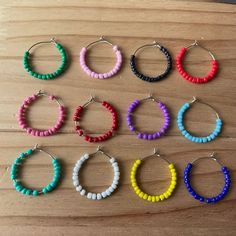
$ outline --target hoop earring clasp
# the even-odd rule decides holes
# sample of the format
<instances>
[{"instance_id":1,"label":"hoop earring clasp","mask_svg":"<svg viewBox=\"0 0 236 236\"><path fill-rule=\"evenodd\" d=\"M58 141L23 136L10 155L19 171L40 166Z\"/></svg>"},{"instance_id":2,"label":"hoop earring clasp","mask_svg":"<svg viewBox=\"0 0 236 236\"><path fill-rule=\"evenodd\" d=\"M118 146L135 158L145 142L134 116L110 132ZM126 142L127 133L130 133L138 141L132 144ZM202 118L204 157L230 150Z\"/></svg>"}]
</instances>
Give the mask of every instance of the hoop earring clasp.
<instances>
[{"instance_id":1,"label":"hoop earring clasp","mask_svg":"<svg viewBox=\"0 0 236 236\"><path fill-rule=\"evenodd\" d=\"M218 120L220 118L219 115L212 105L209 104L198 99L197 97L193 96L193 100L189 103L192 104L196 102L203 104L209 107L214 111L217 118Z\"/></svg>"},{"instance_id":2,"label":"hoop earring clasp","mask_svg":"<svg viewBox=\"0 0 236 236\"><path fill-rule=\"evenodd\" d=\"M157 157L163 160L168 164L170 164L170 161L167 159L162 156L164 155L161 155L158 149L154 148L154 150L153 154L147 156L141 159L143 160L153 157Z\"/></svg>"},{"instance_id":3,"label":"hoop earring clasp","mask_svg":"<svg viewBox=\"0 0 236 236\"><path fill-rule=\"evenodd\" d=\"M100 153L106 156L110 159L115 158L113 157L104 151L101 146L97 146L97 148L95 152L89 155L97 155L95 154Z\"/></svg>"},{"instance_id":4,"label":"hoop earring clasp","mask_svg":"<svg viewBox=\"0 0 236 236\"><path fill-rule=\"evenodd\" d=\"M114 46L110 41L104 38L104 36L102 36L98 39L100 40L97 40L88 44L85 48L87 49L92 46L99 43L106 43L112 46Z\"/></svg>"},{"instance_id":5,"label":"hoop earring clasp","mask_svg":"<svg viewBox=\"0 0 236 236\"><path fill-rule=\"evenodd\" d=\"M55 160L56 158L52 155L46 151L41 148L40 148L39 144L37 144L31 149L34 151L38 151L43 153L49 156L50 158L51 156L51 159Z\"/></svg>"},{"instance_id":6,"label":"hoop earring clasp","mask_svg":"<svg viewBox=\"0 0 236 236\"><path fill-rule=\"evenodd\" d=\"M150 100L154 102L159 102L159 100L154 97L152 93L150 93L147 97L140 100L141 101L145 101Z\"/></svg>"},{"instance_id":7,"label":"hoop earring clasp","mask_svg":"<svg viewBox=\"0 0 236 236\"><path fill-rule=\"evenodd\" d=\"M208 156L200 157L194 160L192 163L193 164L201 160L206 159L211 159L218 163L222 168L223 166L216 157L216 153L214 152L212 153Z\"/></svg>"},{"instance_id":8,"label":"hoop earring clasp","mask_svg":"<svg viewBox=\"0 0 236 236\"><path fill-rule=\"evenodd\" d=\"M196 40L195 39L194 43L191 44L187 47L186 48L187 50L192 48L193 47L197 47L195 46L199 47L208 52L212 59L215 60L215 58L212 52L206 48L199 44L200 43Z\"/></svg>"},{"instance_id":9,"label":"hoop earring clasp","mask_svg":"<svg viewBox=\"0 0 236 236\"><path fill-rule=\"evenodd\" d=\"M150 44L146 44L141 46L134 51L133 55L136 55L137 52L142 49L149 47L156 47L160 49L161 47L155 40L154 42Z\"/></svg>"},{"instance_id":10,"label":"hoop earring clasp","mask_svg":"<svg viewBox=\"0 0 236 236\"><path fill-rule=\"evenodd\" d=\"M26 51L30 52L31 49L37 45L42 44L51 44L49 43L57 44L56 40L54 37L52 38L48 41L41 41L34 44Z\"/></svg>"}]
</instances>

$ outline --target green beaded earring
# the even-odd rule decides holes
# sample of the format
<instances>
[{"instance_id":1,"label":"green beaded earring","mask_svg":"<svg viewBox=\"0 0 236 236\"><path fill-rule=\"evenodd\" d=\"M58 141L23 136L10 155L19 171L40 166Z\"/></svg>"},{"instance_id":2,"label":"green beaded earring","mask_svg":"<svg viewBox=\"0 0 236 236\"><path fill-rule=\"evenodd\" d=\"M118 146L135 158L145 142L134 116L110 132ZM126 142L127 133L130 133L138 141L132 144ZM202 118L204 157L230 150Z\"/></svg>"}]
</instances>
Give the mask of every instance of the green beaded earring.
<instances>
[{"instance_id":1,"label":"green beaded earring","mask_svg":"<svg viewBox=\"0 0 236 236\"><path fill-rule=\"evenodd\" d=\"M16 158L11 167L11 179L16 190L24 195L31 196L37 196L41 194L45 194L54 190L57 186L60 179L61 169L58 159L57 159L53 156L47 152L39 148L37 144L33 149L29 149L25 152L20 153L20 155ZM52 181L46 186L39 190L26 188L22 183L20 179L19 178L19 169L20 165L22 165L24 161L30 157L35 151L38 151L47 154L50 158L51 156L54 171L54 175Z\"/></svg>"},{"instance_id":2,"label":"green beaded earring","mask_svg":"<svg viewBox=\"0 0 236 236\"><path fill-rule=\"evenodd\" d=\"M67 57L66 52L62 45L57 42L56 42L54 38L53 38L49 41L44 41L36 43L29 48L24 54L23 61L23 65L26 71L33 77L44 80L49 80L59 76L61 74L62 74L66 67ZM59 51L61 55L61 60L62 58L61 64L57 70L55 72L46 74L41 74L34 71L33 70L31 67L29 62L30 58L30 50L35 46L44 43L53 43L55 46Z\"/></svg>"}]
</instances>

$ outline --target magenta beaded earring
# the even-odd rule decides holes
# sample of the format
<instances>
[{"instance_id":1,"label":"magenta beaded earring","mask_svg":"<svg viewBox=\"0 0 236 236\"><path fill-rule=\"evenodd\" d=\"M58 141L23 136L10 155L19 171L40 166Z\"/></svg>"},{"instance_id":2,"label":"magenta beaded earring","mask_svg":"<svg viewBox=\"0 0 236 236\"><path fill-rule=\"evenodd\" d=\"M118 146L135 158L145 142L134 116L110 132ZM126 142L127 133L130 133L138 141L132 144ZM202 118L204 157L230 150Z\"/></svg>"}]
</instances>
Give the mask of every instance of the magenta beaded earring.
<instances>
[{"instance_id":1,"label":"magenta beaded earring","mask_svg":"<svg viewBox=\"0 0 236 236\"><path fill-rule=\"evenodd\" d=\"M121 52L116 45L114 45L109 41L101 37L100 39L89 44L85 47L82 48L80 52L80 64L85 73L91 77L99 79L105 79L111 77L116 74L120 70L122 62L122 56ZM112 46L116 56L117 60L115 65L112 70L106 73L97 73L91 70L86 63L86 54L89 48L98 43L106 43Z\"/></svg>"},{"instance_id":2,"label":"magenta beaded earring","mask_svg":"<svg viewBox=\"0 0 236 236\"><path fill-rule=\"evenodd\" d=\"M167 130L170 124L170 115L168 110L165 104L164 104L160 101L155 99L151 94L150 96L141 100L134 100L130 105L128 108L127 117L126 116L127 125L131 131L136 133L139 139L152 140L159 138L166 133ZM157 105L161 110L163 114L165 119L164 124L160 130L156 132L152 133L144 133L136 130L133 120L133 113L136 108L140 103L141 102L145 101L150 100L156 103L157 103Z\"/></svg>"},{"instance_id":3,"label":"magenta beaded earring","mask_svg":"<svg viewBox=\"0 0 236 236\"><path fill-rule=\"evenodd\" d=\"M44 136L48 136L52 135L58 131L62 126L65 120L65 107L61 103L56 97L52 95L48 95L47 93L40 91L36 94L33 94L33 95L25 99L19 109L18 114L18 122L19 124L22 129L26 130L27 133L34 136L39 136L43 137ZM50 100L55 101L56 101L59 106L59 113L60 115L58 119L56 124L53 127L46 130L41 130L35 129L29 126L26 119L26 114L27 110L31 104L41 96L47 96Z\"/></svg>"}]
</instances>

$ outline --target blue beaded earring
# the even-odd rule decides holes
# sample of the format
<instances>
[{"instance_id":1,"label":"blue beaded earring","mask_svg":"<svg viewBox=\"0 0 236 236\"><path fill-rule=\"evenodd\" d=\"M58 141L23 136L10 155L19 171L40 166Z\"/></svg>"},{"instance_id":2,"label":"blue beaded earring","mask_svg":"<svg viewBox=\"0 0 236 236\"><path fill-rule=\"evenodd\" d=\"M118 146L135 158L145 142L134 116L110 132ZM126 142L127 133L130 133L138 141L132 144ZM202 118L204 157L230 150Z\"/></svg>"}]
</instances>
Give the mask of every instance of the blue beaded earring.
<instances>
[{"instance_id":1,"label":"blue beaded earring","mask_svg":"<svg viewBox=\"0 0 236 236\"><path fill-rule=\"evenodd\" d=\"M200 143L204 143L209 142L213 140L218 136L221 131L222 127L222 121L219 116L219 115L212 106L204 102L197 100L196 96L195 98L194 96L193 99L190 103L186 103L182 106L178 112L177 120L177 124L179 129L184 137L189 140L193 142ZM190 134L185 128L183 122L184 114L191 106L193 103L198 102L208 106L214 110L216 114L216 126L212 133L207 136L203 137L197 137Z\"/></svg>"},{"instance_id":2,"label":"blue beaded earring","mask_svg":"<svg viewBox=\"0 0 236 236\"><path fill-rule=\"evenodd\" d=\"M59 161L53 156L47 152L39 148L37 144L33 149L29 149L25 152L20 153L20 154L15 160L11 167L11 179L16 190L24 195L33 196L37 196L41 194L45 194L54 190L57 186L60 179L61 169ZM19 178L19 167L22 165L24 161L30 157L35 151L38 151L48 155L50 158L51 156L54 172L54 176L52 181L46 186L39 190L26 188L22 183L20 179Z\"/></svg>"},{"instance_id":3,"label":"blue beaded earring","mask_svg":"<svg viewBox=\"0 0 236 236\"><path fill-rule=\"evenodd\" d=\"M188 163L185 169L184 174L184 182L187 189L190 194L197 200L201 202L210 203L215 203L223 199L227 194L229 190L231 181L230 174L228 168L222 165L215 157L215 153L213 153L208 157L201 157L197 159L191 163ZM223 172L224 176L225 183L221 193L214 197L209 198L199 195L192 187L190 181L190 174L191 170L196 162L203 159L211 159L217 162L221 167L221 171Z\"/></svg>"}]
</instances>

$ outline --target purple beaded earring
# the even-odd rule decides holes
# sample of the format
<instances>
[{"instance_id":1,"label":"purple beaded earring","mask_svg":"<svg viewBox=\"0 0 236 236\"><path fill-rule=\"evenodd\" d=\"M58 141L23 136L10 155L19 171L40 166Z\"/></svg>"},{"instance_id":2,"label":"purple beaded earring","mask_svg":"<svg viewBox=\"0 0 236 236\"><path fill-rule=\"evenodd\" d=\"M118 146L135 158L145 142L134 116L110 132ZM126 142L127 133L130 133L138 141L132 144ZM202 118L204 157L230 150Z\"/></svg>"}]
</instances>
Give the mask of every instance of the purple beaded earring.
<instances>
[{"instance_id":1,"label":"purple beaded earring","mask_svg":"<svg viewBox=\"0 0 236 236\"><path fill-rule=\"evenodd\" d=\"M130 105L128 109L126 120L127 121L127 125L131 131L136 133L139 139L152 140L159 138L166 133L167 130L170 124L170 115L168 110L165 104L164 104L160 101L155 99L151 94L149 97L139 100L134 100ZM150 100L156 103L161 110L163 114L165 119L164 124L161 129L157 132L151 133L145 133L138 131L137 130L134 125L133 118L133 113L136 108L140 103L141 102L145 101L149 100Z\"/></svg>"}]
</instances>

